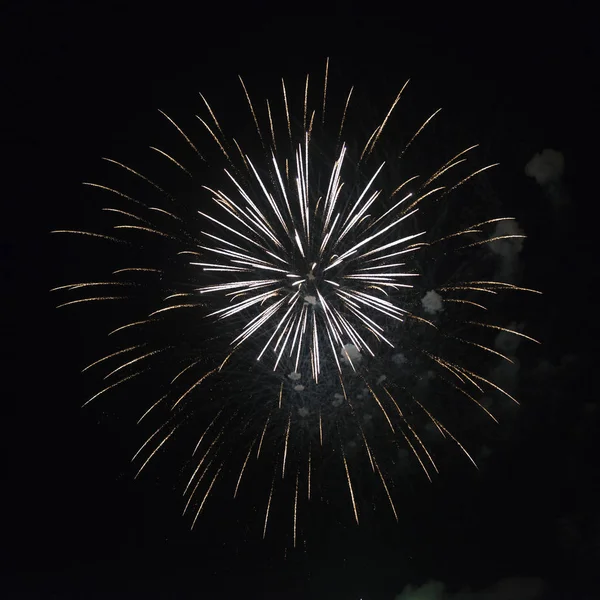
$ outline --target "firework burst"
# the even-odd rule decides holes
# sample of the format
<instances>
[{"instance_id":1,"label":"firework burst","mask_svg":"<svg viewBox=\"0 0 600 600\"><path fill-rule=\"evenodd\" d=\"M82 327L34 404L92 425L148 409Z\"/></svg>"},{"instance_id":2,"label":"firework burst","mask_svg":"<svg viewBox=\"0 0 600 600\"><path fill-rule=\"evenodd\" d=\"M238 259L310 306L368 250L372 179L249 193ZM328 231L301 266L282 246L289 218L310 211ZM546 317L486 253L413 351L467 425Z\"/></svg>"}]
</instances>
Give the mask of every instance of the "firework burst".
<instances>
[{"instance_id":1,"label":"firework burst","mask_svg":"<svg viewBox=\"0 0 600 600\"><path fill-rule=\"evenodd\" d=\"M402 147L380 159L383 141L407 85L403 86L385 115L368 133L348 131L353 89L338 108L328 106L328 66L313 110L311 85L306 77L296 114L284 80L279 101L258 110L241 78L242 90L254 128L247 141L228 136L208 101L201 95L204 112L197 120L219 154L208 161L176 121L160 112L184 143L178 157L152 146L162 165L149 176L114 159L104 159L126 177L122 187L86 183L118 203L104 208L112 232L59 231L84 236L97 243L116 243L137 262L121 264L102 280L63 285L56 289L78 294L59 306L92 303L134 307L108 334L116 349L85 368L106 368L106 385L86 403L147 378L158 394L140 407L139 423L155 419L157 425L133 458L139 474L175 440L190 444L183 490L184 510L193 526L218 485L236 497L247 491L261 510L263 537L276 502L289 512L292 543L297 544L300 517L308 503L340 489L336 473L345 480L343 495L357 524L361 513L356 480L372 482L397 521L395 479L407 456L430 478L437 470L435 436L453 444L476 464L456 432L447 422L449 400L461 406L454 415L460 429L462 405L474 405L486 418L497 421L482 396L495 394L517 401L475 366L487 358L512 362L481 337L500 331L536 341L526 335L481 316L489 313L485 300L502 292L533 291L489 278L461 278L461 268L447 267L447 256L456 256L459 266L489 243L522 235L489 236L501 218L481 219L437 235L440 214L448 215L449 197L490 165L447 180L463 167L474 146L463 150L426 175L399 176L406 151L440 111L430 115ZM185 183L173 194L159 178L169 168ZM451 270L442 282L432 282L424 264ZM249 478L267 482L264 487L249 486Z\"/></svg>"}]
</instances>

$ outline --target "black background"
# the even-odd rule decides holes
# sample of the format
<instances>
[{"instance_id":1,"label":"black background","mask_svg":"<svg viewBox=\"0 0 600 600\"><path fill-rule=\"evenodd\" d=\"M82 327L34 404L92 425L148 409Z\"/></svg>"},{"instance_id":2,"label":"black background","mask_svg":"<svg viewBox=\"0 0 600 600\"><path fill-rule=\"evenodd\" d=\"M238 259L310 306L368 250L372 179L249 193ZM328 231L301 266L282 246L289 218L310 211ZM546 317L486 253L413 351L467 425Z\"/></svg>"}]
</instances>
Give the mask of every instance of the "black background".
<instances>
[{"instance_id":1,"label":"black background","mask_svg":"<svg viewBox=\"0 0 600 600\"><path fill-rule=\"evenodd\" d=\"M519 11L500 15L467 11L442 24L405 15L394 17L355 16L339 9L337 16L273 16L266 11L247 15L190 15L171 27L164 15L106 5L80 7L60 2L51 7L25 3L3 10L3 87L2 286L4 302L2 424L3 487L1 593L6 597L391 598L407 584L439 579L454 587L485 585L507 576L540 576L568 598L592 597L600 541L598 477L594 454L598 412L582 413L584 403L597 403L594 301L596 206L593 78L598 58L589 16L564 9L553 14L533 11L526 23ZM554 394L530 393L512 443L488 471L475 475L460 468L431 485L416 481L400 527L391 522L357 530L314 527L315 543L306 551L287 555L273 542L263 542L233 516L226 535L208 523L190 534L176 494L153 478L133 482L129 460L139 441L128 417L79 409L96 382L79 374L93 345L95 328L76 315L56 311L49 289L66 281L86 257L61 255L48 232L53 228L76 227L84 211L80 182L93 176L99 156L112 155L144 137L158 107L183 107L202 90L224 109L239 72L256 87L322 70L326 56L344 81L388 97L410 76L420 94L465 129L465 139L487 141L486 153L503 164L499 192L530 238L524 256L526 284L545 291L533 328L545 344L539 354L557 366L565 355L576 356L570 367L554 370ZM553 224L539 189L522 172L532 154L548 147L563 151L571 203L558 226ZM567 515L580 531L570 546L561 542L560 524Z\"/></svg>"}]
</instances>

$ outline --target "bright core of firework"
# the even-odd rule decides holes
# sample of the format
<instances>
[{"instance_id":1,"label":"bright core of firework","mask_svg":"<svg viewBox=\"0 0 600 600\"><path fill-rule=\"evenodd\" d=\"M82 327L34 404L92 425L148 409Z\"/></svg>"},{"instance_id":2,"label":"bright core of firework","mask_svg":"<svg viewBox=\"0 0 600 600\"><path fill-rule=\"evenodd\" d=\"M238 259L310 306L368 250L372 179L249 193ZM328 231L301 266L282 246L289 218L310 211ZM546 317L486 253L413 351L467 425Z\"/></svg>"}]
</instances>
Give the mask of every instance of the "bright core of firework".
<instances>
[{"instance_id":1,"label":"bright core of firework","mask_svg":"<svg viewBox=\"0 0 600 600\"><path fill-rule=\"evenodd\" d=\"M374 222L368 221L368 211L381 193L373 185L383 163L355 198L344 198L341 174L346 152L344 144L332 167L326 195L320 198L313 192L310 176L310 136L306 132L304 142L295 152L295 171L292 185L288 185L274 154L270 157L278 186L271 191L248 157L247 162L262 192L265 209L248 194L234 176L226 171L238 191L235 197L226 195L223 191L210 189L214 200L235 222L232 226L205 213L200 213L221 228L225 237L204 233L212 244L201 247L215 257L215 262L193 262L205 270L219 272L227 278L226 282L200 287L199 293L220 293L232 300L228 306L210 314L224 319L254 307L260 307L232 343L236 347L253 337L268 337L256 356L260 360L269 348L275 353L274 371L285 352L293 359L296 372L304 351L309 352L313 379L318 380L324 353L330 351L340 371L338 352L349 344L374 356L364 332L393 347L377 317L385 316L402 322L405 311L387 298L387 291L411 286L405 282L414 274L401 270L405 263L397 261L399 256L415 250L418 246L402 247L422 233L389 239L389 232L398 230L402 222L418 210L400 214L403 204L412 194L406 195ZM354 367L350 355L345 353L348 363Z\"/></svg>"}]
</instances>

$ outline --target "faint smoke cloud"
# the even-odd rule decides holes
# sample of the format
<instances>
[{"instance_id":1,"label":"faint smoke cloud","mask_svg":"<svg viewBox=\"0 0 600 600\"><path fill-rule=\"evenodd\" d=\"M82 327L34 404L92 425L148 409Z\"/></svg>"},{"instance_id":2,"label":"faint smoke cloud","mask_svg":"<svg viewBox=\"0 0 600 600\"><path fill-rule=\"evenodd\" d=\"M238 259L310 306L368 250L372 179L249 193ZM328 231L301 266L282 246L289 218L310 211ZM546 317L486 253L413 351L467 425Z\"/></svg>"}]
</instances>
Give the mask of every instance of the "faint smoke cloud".
<instances>
[{"instance_id":1,"label":"faint smoke cloud","mask_svg":"<svg viewBox=\"0 0 600 600\"><path fill-rule=\"evenodd\" d=\"M433 290L427 292L421 300L421 302L425 312L430 315L435 315L443 310L443 300L442 296L435 291Z\"/></svg>"},{"instance_id":2,"label":"faint smoke cloud","mask_svg":"<svg viewBox=\"0 0 600 600\"><path fill-rule=\"evenodd\" d=\"M354 344L349 343L344 345L341 349L340 356L342 363L355 365L359 364L362 359L360 351Z\"/></svg>"},{"instance_id":3,"label":"faint smoke cloud","mask_svg":"<svg viewBox=\"0 0 600 600\"><path fill-rule=\"evenodd\" d=\"M395 600L536 600L541 599L547 587L540 578L509 578L501 580L486 589L478 591L472 591L468 589L455 593L446 592L443 582L431 581L419 587L410 585L406 586L400 595L395 596Z\"/></svg>"},{"instance_id":4,"label":"faint smoke cloud","mask_svg":"<svg viewBox=\"0 0 600 600\"><path fill-rule=\"evenodd\" d=\"M535 154L527 164L525 168L525 174L530 177L534 178L539 186L543 189L545 195L551 202L555 210L568 203L568 195L562 180L565 164L564 156L561 152L551 149L545 149L541 152Z\"/></svg>"},{"instance_id":5,"label":"faint smoke cloud","mask_svg":"<svg viewBox=\"0 0 600 600\"><path fill-rule=\"evenodd\" d=\"M524 236L524 232L520 227L516 220L502 220L497 223L492 237L497 237L504 238L490 242L488 246L491 252L499 257L499 264L496 271L496 278L508 282L514 282L518 279L518 275L520 268L519 255L523 248L524 242L524 237L503 237L506 236Z\"/></svg>"},{"instance_id":6,"label":"faint smoke cloud","mask_svg":"<svg viewBox=\"0 0 600 600\"><path fill-rule=\"evenodd\" d=\"M500 331L497 335L494 341L494 348L502 353L514 356L523 338L508 331ZM525 327L525 323L519 323L512 321L506 329L517 332L522 333Z\"/></svg>"}]
</instances>

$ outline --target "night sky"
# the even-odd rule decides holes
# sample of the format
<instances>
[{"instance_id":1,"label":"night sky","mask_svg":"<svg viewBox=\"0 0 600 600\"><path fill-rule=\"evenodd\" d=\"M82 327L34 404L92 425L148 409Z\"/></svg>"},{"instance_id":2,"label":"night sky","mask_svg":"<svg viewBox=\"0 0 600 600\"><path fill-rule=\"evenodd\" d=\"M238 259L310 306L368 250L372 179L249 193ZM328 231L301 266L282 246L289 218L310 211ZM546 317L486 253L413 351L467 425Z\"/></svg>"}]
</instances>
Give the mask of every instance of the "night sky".
<instances>
[{"instance_id":1,"label":"night sky","mask_svg":"<svg viewBox=\"0 0 600 600\"><path fill-rule=\"evenodd\" d=\"M11 598L278 598L391 600L408 584L419 586L432 579L446 584L449 599L462 589L481 590L510 577L543 579L547 598L600 598L597 575L600 558L600 482L595 454L600 421L595 375L598 355L594 286L597 280L595 200L594 83L598 54L588 16L563 12L549 18L545 10L518 24L507 16L504 26L491 14L453 28L406 17L264 17L199 19L172 30L156 16L99 5L97 11L60 2L51 9L30 3L3 10L3 110L0 136L5 174L2 216L3 362L3 484L1 597ZM332 75L344 90L353 83L382 111L409 76L416 100L439 106L458 147L480 142L483 159L501 165L488 180L505 213L514 216L528 237L519 258L519 283L544 292L522 304L525 331L542 341L542 346L520 346L519 410L509 415L492 453L478 472L457 456L431 484L421 476L406 477L399 524L376 512L357 528L351 518L308 517L306 550L286 550L276 532L262 541L261 516L227 501L213 503L192 533L181 512L177 456L161 461L137 481L130 459L145 437L134 425L138 414L103 400L86 410L80 405L99 389L100 379L79 372L104 349L102 311L56 309L57 298L48 291L104 264L102 254L87 255L85 243L64 244L48 233L53 229L74 228L91 219L81 181L101 179L100 156L128 157L160 140L159 107L178 115L192 115L200 105L199 90L223 113L234 110L230 94L239 94L238 73L256 89L276 90L280 79L301 82L306 72L321 74L329 56ZM525 175L525 165L546 148L564 156L564 173L551 191Z\"/></svg>"}]
</instances>

